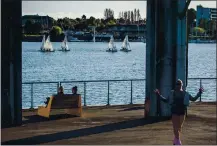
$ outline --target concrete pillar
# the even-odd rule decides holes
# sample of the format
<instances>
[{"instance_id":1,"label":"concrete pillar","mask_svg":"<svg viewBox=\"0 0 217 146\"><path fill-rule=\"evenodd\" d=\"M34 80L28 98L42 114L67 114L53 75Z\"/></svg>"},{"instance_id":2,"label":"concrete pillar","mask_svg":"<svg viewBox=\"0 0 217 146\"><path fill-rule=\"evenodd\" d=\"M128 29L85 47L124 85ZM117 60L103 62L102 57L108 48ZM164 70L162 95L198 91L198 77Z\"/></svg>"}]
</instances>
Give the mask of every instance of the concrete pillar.
<instances>
[{"instance_id":1,"label":"concrete pillar","mask_svg":"<svg viewBox=\"0 0 217 146\"><path fill-rule=\"evenodd\" d=\"M183 71L186 71L186 55L187 39L186 34L187 32L186 17L180 18L182 19L177 18L177 50L176 54L177 58L176 69L176 79L181 79L183 82L183 87L185 90L186 86L186 73ZM185 1L181 0L177 0L178 6L178 12L181 13L185 7L186 3Z\"/></svg>"},{"instance_id":2,"label":"concrete pillar","mask_svg":"<svg viewBox=\"0 0 217 146\"><path fill-rule=\"evenodd\" d=\"M166 96L166 97L170 94L170 90L173 88L174 76L173 77L174 71L174 69L173 71L175 59L174 52L174 48L173 46L175 45L172 39L174 37L172 33L172 32L175 27L172 26L172 21L176 20L172 17L173 9L171 9L171 4L172 6L171 0L166 0L160 4L163 6L161 12L163 12L161 16L162 21L161 19L162 24L160 24L162 27L162 31L164 32L161 37L161 45L157 48L162 51L159 53L161 57L157 62L158 62L157 66L160 66L158 71L159 77L159 85L158 89L160 89L162 95ZM160 115L165 116L169 116L171 113L169 105L161 101L160 104Z\"/></svg>"},{"instance_id":3,"label":"concrete pillar","mask_svg":"<svg viewBox=\"0 0 217 146\"><path fill-rule=\"evenodd\" d=\"M149 116L165 116L167 117L171 115L170 109L169 105L164 103L157 98L153 91L154 89L158 88L163 96L168 97L171 91L175 86L175 82L177 78L182 79L185 87L186 80L186 21L186 17L183 17L180 21L180 14L184 14L183 16L185 16L184 10L186 5L186 1L182 0L147 0L147 27L146 62L146 98L150 98L151 102L150 111Z\"/></svg>"},{"instance_id":4,"label":"concrete pillar","mask_svg":"<svg viewBox=\"0 0 217 146\"><path fill-rule=\"evenodd\" d=\"M150 108L149 116L156 116L157 110L157 108L155 108L157 105L157 99L154 93L153 94L153 90L156 86L156 76L155 59L156 55L155 38L156 33L155 22L155 6L156 0L147 0L147 14L146 29L147 27L146 36L146 76L146 98L150 98L151 102L150 103L152 108Z\"/></svg>"},{"instance_id":5,"label":"concrete pillar","mask_svg":"<svg viewBox=\"0 0 217 146\"><path fill-rule=\"evenodd\" d=\"M4 9L4 11L2 11L2 29L4 36L3 38L2 36L2 50L1 54L2 62L1 61L2 69L2 75L1 100L2 98L1 105L2 127L6 127L14 125L18 125L22 124L22 101L21 97L22 97L21 93L22 87L22 81L21 72L22 74L21 48L22 46L21 41L22 33L21 35L22 30L21 23L21 1L19 0L3 0L2 2L2 6Z\"/></svg>"}]
</instances>

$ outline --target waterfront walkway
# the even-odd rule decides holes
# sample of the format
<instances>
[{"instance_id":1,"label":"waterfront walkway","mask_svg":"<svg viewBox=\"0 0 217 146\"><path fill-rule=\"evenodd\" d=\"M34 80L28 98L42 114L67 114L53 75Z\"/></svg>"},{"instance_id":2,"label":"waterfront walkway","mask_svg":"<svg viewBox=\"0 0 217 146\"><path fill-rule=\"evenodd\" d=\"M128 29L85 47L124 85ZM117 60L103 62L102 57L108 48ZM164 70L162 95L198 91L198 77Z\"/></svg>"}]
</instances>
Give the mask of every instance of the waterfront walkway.
<instances>
[{"instance_id":1,"label":"waterfront walkway","mask_svg":"<svg viewBox=\"0 0 217 146\"><path fill-rule=\"evenodd\" d=\"M128 105L124 106L98 107L86 107L84 108L82 117L68 117L64 115L59 116L53 115L49 121L36 116L36 111L27 111L23 112L23 116L24 124L19 127L6 128L2 129L2 135L1 137L3 144L37 144L80 145L94 145L99 144L104 145L132 144L149 145L162 144L171 145L172 143L173 135L172 124L170 120L154 123L143 119L144 112L143 105ZM182 137L182 143L186 145L207 145L209 144L216 145L216 101L211 103L192 103L188 111L188 116L184 125Z\"/></svg>"}]
</instances>

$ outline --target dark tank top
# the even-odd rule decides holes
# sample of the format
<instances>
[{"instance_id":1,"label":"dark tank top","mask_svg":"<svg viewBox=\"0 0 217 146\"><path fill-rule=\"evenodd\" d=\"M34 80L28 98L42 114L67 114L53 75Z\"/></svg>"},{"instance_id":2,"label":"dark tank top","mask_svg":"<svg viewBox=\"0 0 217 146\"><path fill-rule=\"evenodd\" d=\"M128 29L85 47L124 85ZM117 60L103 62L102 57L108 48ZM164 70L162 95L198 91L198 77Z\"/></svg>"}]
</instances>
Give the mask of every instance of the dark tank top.
<instances>
[{"instance_id":1,"label":"dark tank top","mask_svg":"<svg viewBox=\"0 0 217 146\"><path fill-rule=\"evenodd\" d=\"M185 96L184 92L179 92L182 94L176 94L178 93L174 91L173 96L173 101L171 109L172 114L180 115L184 115L186 110L186 106L184 104L184 96Z\"/></svg>"}]
</instances>

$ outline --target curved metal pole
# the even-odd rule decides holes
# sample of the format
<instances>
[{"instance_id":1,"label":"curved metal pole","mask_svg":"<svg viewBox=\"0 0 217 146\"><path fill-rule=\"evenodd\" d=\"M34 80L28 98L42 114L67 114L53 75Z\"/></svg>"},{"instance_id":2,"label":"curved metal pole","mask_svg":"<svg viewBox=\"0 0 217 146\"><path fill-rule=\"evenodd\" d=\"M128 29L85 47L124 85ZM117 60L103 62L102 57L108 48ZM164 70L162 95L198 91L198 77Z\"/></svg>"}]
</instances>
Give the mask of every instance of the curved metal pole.
<instances>
[{"instance_id":1,"label":"curved metal pole","mask_svg":"<svg viewBox=\"0 0 217 146\"><path fill-rule=\"evenodd\" d=\"M187 9L188 11L188 7L190 4L191 0L188 0L187 3L186 3L184 8L182 12L177 14L179 18L179 19L183 19L186 15Z\"/></svg>"}]
</instances>

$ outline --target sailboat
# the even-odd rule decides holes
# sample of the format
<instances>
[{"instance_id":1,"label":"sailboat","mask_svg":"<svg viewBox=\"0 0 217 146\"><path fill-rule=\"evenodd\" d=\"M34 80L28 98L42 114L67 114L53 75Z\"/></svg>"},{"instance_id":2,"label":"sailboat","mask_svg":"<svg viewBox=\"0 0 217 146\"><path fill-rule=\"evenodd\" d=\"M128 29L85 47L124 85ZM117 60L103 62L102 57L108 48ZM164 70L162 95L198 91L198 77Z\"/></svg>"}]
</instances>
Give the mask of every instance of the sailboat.
<instances>
[{"instance_id":1,"label":"sailboat","mask_svg":"<svg viewBox=\"0 0 217 146\"><path fill-rule=\"evenodd\" d=\"M128 39L128 35L126 35L121 48L120 51L128 52L132 50L130 50L130 45Z\"/></svg>"},{"instance_id":2,"label":"sailboat","mask_svg":"<svg viewBox=\"0 0 217 146\"><path fill-rule=\"evenodd\" d=\"M42 52L54 52L53 46L52 45L50 41L50 36L47 37L46 42L45 39L45 34L43 37L42 44L41 48L40 48Z\"/></svg>"},{"instance_id":3,"label":"sailboat","mask_svg":"<svg viewBox=\"0 0 217 146\"><path fill-rule=\"evenodd\" d=\"M64 40L61 45L62 51L70 51L70 49L68 47L67 40L67 36L65 36Z\"/></svg>"},{"instance_id":4,"label":"sailboat","mask_svg":"<svg viewBox=\"0 0 217 146\"><path fill-rule=\"evenodd\" d=\"M42 44L40 50L43 50L45 41L47 41L45 39L45 35L43 35Z\"/></svg>"},{"instance_id":5,"label":"sailboat","mask_svg":"<svg viewBox=\"0 0 217 146\"><path fill-rule=\"evenodd\" d=\"M114 39L113 36L111 36L110 41L108 45L108 50L107 48L106 52L117 52L117 51L116 47L114 43Z\"/></svg>"}]
</instances>

